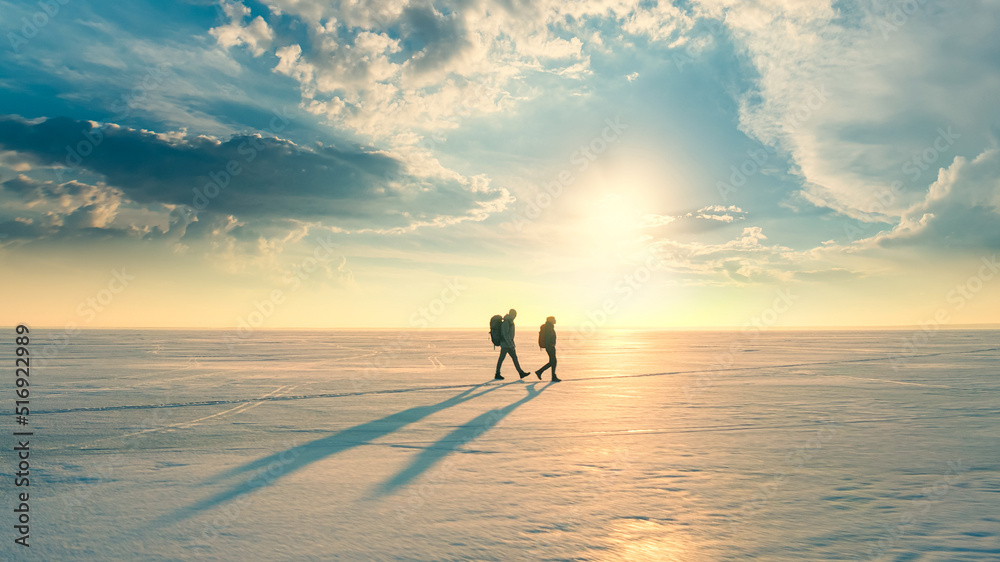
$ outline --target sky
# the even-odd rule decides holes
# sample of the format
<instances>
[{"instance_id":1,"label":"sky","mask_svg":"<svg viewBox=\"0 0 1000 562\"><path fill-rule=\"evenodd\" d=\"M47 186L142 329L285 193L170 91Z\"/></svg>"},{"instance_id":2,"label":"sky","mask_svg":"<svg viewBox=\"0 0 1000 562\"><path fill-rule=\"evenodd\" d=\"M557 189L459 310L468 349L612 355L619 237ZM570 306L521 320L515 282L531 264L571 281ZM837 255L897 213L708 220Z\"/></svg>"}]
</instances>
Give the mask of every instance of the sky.
<instances>
[{"instance_id":1,"label":"sky","mask_svg":"<svg viewBox=\"0 0 1000 562\"><path fill-rule=\"evenodd\" d=\"M995 323L1000 311L1000 147L1000 37L995 33L1000 3L993 1L629 0L267 1L0 2L0 269L0 322L61 328L208 327L243 331L274 328L484 328L492 315L516 307L520 324L532 327L555 315L560 325L584 331L624 327L765 329L800 326L948 326Z\"/></svg>"}]
</instances>

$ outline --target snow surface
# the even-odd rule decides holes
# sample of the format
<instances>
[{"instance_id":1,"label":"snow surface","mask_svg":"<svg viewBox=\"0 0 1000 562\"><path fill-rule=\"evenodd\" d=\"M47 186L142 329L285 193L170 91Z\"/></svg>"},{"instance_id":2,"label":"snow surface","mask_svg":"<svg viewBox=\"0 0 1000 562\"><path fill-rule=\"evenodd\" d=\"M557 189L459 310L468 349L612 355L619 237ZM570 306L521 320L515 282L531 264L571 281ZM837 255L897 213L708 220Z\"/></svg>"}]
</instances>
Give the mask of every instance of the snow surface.
<instances>
[{"instance_id":1,"label":"snow surface","mask_svg":"<svg viewBox=\"0 0 1000 562\"><path fill-rule=\"evenodd\" d=\"M509 358L503 368L507 381L491 381L496 356L486 332L407 331L258 332L233 344L231 333L208 331L86 331L65 340L44 331L33 333L32 414L31 548L14 546L12 506L4 509L2 558L32 560L699 560L1000 560L1000 399L998 331L911 332L875 331L777 332L605 332L575 346L561 333L558 372L565 382L518 380ZM4 505L14 505L13 461L7 445L0 466ZM546 355L524 336L519 352L525 368L542 366Z\"/></svg>"}]
</instances>

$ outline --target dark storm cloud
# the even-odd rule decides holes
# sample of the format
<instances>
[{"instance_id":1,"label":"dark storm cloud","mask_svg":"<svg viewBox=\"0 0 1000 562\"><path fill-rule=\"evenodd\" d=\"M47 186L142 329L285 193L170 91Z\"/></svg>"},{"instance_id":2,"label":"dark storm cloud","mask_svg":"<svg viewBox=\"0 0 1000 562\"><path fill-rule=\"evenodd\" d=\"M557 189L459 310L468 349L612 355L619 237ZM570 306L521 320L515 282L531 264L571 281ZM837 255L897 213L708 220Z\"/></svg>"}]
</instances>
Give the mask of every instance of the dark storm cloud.
<instances>
[{"instance_id":1,"label":"dark storm cloud","mask_svg":"<svg viewBox=\"0 0 1000 562\"><path fill-rule=\"evenodd\" d=\"M0 118L0 147L17 152L42 165L82 169L102 175L108 184L121 190L127 198L140 204L160 203L189 206L215 214L232 214L246 220L305 219L359 227L404 227L416 220L462 216L480 207L476 204L499 198L498 190L471 189L456 180L418 178L407 174L403 162L387 154L360 150L345 150L328 146L303 147L282 139L252 135L238 135L224 141L193 135L158 135L151 132L64 118L30 121L14 116ZM15 183L4 187L16 192L29 187Z\"/></svg>"}]
</instances>

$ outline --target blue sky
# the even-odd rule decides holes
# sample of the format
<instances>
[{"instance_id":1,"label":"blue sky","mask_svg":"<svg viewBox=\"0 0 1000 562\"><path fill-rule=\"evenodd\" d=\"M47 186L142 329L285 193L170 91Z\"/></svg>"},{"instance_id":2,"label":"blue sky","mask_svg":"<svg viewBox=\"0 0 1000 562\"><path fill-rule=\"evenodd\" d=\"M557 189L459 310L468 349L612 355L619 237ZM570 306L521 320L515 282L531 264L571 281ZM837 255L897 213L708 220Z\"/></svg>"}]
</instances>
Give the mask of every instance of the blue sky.
<instances>
[{"instance_id":1,"label":"blue sky","mask_svg":"<svg viewBox=\"0 0 1000 562\"><path fill-rule=\"evenodd\" d=\"M6 54L0 61L0 258L16 275L3 279L5 294L21 294L6 314L53 326L234 326L252 317L260 327L414 326L414 314L434 303L419 327L477 326L494 312L516 307L530 318L555 315L571 326L747 326L765 315L769 326L912 325L947 310L949 324L993 322L1000 303L989 266L1000 243L1000 153L997 148L1000 45L992 25L1000 8L991 2L809 2L792 0L656 2L600 1L560 2L134 2L120 5L56 0L47 9L33 2L2 2ZM124 267L136 280L93 315L85 303ZM449 303L434 302L454 283L465 288Z\"/></svg>"}]
</instances>

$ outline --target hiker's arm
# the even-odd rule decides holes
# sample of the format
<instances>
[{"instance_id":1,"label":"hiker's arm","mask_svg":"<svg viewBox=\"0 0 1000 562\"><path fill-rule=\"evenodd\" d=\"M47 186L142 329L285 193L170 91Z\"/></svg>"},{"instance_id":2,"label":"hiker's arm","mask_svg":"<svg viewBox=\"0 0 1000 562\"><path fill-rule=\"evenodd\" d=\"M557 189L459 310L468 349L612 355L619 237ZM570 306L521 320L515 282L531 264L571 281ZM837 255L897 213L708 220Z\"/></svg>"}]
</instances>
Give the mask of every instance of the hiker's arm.
<instances>
[{"instance_id":1,"label":"hiker's arm","mask_svg":"<svg viewBox=\"0 0 1000 562\"><path fill-rule=\"evenodd\" d=\"M501 336L502 340L510 346L513 347L513 339L511 333L511 327L509 323L505 321L501 326Z\"/></svg>"}]
</instances>

